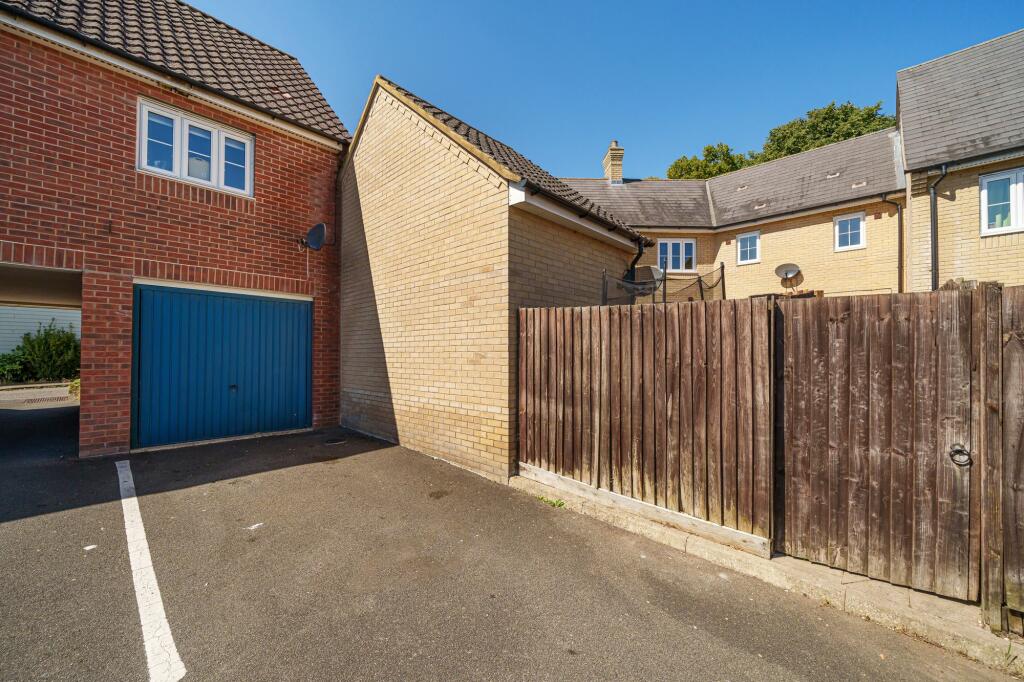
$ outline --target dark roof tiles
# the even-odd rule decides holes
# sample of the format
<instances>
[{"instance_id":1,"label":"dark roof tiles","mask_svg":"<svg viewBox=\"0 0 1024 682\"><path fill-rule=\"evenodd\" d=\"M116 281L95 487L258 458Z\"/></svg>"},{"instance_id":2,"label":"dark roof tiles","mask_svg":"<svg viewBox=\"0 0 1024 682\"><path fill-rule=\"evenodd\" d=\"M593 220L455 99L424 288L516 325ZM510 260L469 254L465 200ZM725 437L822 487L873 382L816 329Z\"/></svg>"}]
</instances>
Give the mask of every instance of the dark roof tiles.
<instances>
[{"instance_id":1,"label":"dark roof tiles","mask_svg":"<svg viewBox=\"0 0 1024 682\"><path fill-rule=\"evenodd\" d=\"M1017 148L1024 147L1024 29L897 72L898 102L908 170L917 170Z\"/></svg>"},{"instance_id":2,"label":"dark roof tiles","mask_svg":"<svg viewBox=\"0 0 1024 682\"><path fill-rule=\"evenodd\" d=\"M138 61L170 72L193 83L232 98L307 129L340 141L350 137L344 126L299 62L292 56L268 45L179 0L0 0L0 8L25 16Z\"/></svg>"},{"instance_id":3,"label":"dark roof tiles","mask_svg":"<svg viewBox=\"0 0 1024 682\"><path fill-rule=\"evenodd\" d=\"M378 77L422 110L455 133L484 154L523 179L530 185L551 197L580 209L581 215L588 215L626 234L632 239L646 239L630 228L629 225L592 198L585 196L562 180L555 177L511 147L497 140L385 78Z\"/></svg>"}]
</instances>

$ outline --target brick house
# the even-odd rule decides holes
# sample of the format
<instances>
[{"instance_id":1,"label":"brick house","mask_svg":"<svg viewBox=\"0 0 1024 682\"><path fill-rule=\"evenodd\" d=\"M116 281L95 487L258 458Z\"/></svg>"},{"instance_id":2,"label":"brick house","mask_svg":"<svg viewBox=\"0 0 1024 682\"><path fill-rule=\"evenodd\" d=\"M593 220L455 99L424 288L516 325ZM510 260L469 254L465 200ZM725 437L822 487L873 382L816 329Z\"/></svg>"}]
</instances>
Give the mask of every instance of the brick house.
<instances>
[{"instance_id":1,"label":"brick house","mask_svg":"<svg viewBox=\"0 0 1024 682\"><path fill-rule=\"evenodd\" d=\"M334 234L336 173L349 135L297 60L185 4L171 0L124 2L0 1L0 215L0 302L80 306L82 339L80 445L81 455L119 453L127 449L338 423L338 265ZM316 223L329 225L327 245L317 252L301 248L298 241Z\"/></svg>"},{"instance_id":2,"label":"brick house","mask_svg":"<svg viewBox=\"0 0 1024 682\"><path fill-rule=\"evenodd\" d=\"M516 316L519 307L600 304L602 271L623 274L644 239L609 213L509 147L385 79L376 78L342 171L341 246L341 424L444 459L499 480L506 480L515 464Z\"/></svg>"},{"instance_id":3,"label":"brick house","mask_svg":"<svg viewBox=\"0 0 1024 682\"><path fill-rule=\"evenodd\" d=\"M784 291L774 268L789 261L801 267L798 286L835 295L929 290L953 278L996 280L1008 285L1024 284L1024 130L1018 113L1024 106L1024 31L1018 31L897 73L897 126L706 180L623 180L623 149L614 143L605 154L603 178L562 178L567 183L659 243L641 262L661 265L668 273L669 298L692 298L694 277L724 269L726 297L733 298ZM985 83L984 103L979 101L978 83ZM936 187L933 204L929 187Z\"/></svg>"}]
</instances>

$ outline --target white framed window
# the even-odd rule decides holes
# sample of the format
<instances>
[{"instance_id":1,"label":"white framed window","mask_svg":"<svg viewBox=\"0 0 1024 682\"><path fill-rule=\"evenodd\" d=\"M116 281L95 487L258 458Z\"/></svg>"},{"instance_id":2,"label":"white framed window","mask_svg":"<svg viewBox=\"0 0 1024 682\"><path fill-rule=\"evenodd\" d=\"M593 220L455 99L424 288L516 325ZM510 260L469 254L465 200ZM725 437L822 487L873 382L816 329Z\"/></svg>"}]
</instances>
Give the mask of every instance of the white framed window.
<instances>
[{"instance_id":1,"label":"white framed window","mask_svg":"<svg viewBox=\"0 0 1024 682\"><path fill-rule=\"evenodd\" d=\"M671 239L658 239L658 266L662 271L670 273L696 273L696 241L691 238L675 238Z\"/></svg>"},{"instance_id":2,"label":"white framed window","mask_svg":"<svg viewBox=\"0 0 1024 682\"><path fill-rule=\"evenodd\" d=\"M760 231L754 231L737 235L737 264L740 265L759 263L761 259L760 248Z\"/></svg>"},{"instance_id":3,"label":"white framed window","mask_svg":"<svg viewBox=\"0 0 1024 682\"><path fill-rule=\"evenodd\" d=\"M1024 169L1016 169L983 176L980 177L981 204L981 236L989 236L1024 231Z\"/></svg>"},{"instance_id":4,"label":"white framed window","mask_svg":"<svg viewBox=\"0 0 1024 682\"><path fill-rule=\"evenodd\" d=\"M834 250L838 252L866 248L867 242L865 224L865 213L848 214L834 217Z\"/></svg>"},{"instance_id":5,"label":"white framed window","mask_svg":"<svg viewBox=\"0 0 1024 682\"><path fill-rule=\"evenodd\" d=\"M138 155L137 166L140 171L155 173L228 192L249 196L253 195L253 162L254 140L252 136L158 103L140 99L138 114Z\"/></svg>"}]
</instances>

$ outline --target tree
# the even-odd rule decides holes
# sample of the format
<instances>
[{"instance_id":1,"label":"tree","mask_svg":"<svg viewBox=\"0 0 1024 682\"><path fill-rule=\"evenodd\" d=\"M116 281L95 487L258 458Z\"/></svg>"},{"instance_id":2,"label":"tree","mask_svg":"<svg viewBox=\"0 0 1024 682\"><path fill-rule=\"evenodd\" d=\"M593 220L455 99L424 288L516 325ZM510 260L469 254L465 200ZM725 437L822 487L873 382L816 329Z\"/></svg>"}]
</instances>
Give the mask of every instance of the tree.
<instances>
[{"instance_id":1,"label":"tree","mask_svg":"<svg viewBox=\"0 0 1024 682\"><path fill-rule=\"evenodd\" d=\"M838 105L833 101L829 105L808 111L805 117L800 117L771 129L762 150L755 158L758 163L768 161L880 130L895 125L895 117L880 113L882 102L870 106L858 107L849 102Z\"/></svg>"},{"instance_id":2,"label":"tree","mask_svg":"<svg viewBox=\"0 0 1024 682\"><path fill-rule=\"evenodd\" d=\"M736 170L743 167L749 163L749 156L734 152L729 145L720 142L716 145L708 145L704 147L702 157L680 157L670 166L667 172L667 177L671 179L705 179Z\"/></svg>"},{"instance_id":3,"label":"tree","mask_svg":"<svg viewBox=\"0 0 1024 682\"><path fill-rule=\"evenodd\" d=\"M880 130L895 125L895 117L881 113L882 102L860 108L850 102L837 105L834 101L826 106L810 110L805 115L771 129L761 150L744 155L735 153L726 143L705 146L702 157L680 157L668 168L667 177L673 179L689 178L700 179L709 178L747 166L769 161Z\"/></svg>"}]
</instances>

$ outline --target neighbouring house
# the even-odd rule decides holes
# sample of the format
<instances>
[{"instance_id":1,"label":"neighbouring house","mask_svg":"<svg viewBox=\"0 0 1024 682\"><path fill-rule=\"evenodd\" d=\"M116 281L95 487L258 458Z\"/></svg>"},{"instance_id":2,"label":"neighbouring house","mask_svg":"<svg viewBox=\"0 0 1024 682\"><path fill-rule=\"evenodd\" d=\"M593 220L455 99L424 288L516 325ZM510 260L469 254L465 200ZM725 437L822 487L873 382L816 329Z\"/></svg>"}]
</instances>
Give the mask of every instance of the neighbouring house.
<instances>
[{"instance_id":1,"label":"neighbouring house","mask_svg":"<svg viewBox=\"0 0 1024 682\"><path fill-rule=\"evenodd\" d=\"M573 306L599 304L603 270L622 276L644 239L614 216L508 146L379 76L374 83L341 174L341 422L345 425L445 459L503 481L513 472L515 457L517 310L523 306Z\"/></svg>"},{"instance_id":2,"label":"neighbouring house","mask_svg":"<svg viewBox=\"0 0 1024 682\"><path fill-rule=\"evenodd\" d=\"M79 448L82 455L106 454L153 446L338 423L338 266L335 248L303 249L298 242L317 222L328 225L328 243L335 243L336 174L349 134L296 59L178 0L95 1L0 0L0 139L0 304L55 305L81 309L82 377Z\"/></svg>"},{"instance_id":3,"label":"neighbouring house","mask_svg":"<svg viewBox=\"0 0 1024 682\"><path fill-rule=\"evenodd\" d=\"M869 134L705 180L635 180L623 178L623 149L614 141L605 154L603 178L563 178L564 181L658 243L640 262L659 265L667 272L669 299L695 298L694 277L723 271L726 297L735 298L785 291L774 269L785 263L796 263L802 271L796 286L832 294L880 293L934 289L950 279L993 280L1010 285L1024 283L1024 130L1019 112L1024 108L1024 30L897 72L897 127Z\"/></svg>"}]
</instances>

